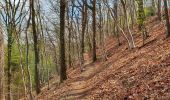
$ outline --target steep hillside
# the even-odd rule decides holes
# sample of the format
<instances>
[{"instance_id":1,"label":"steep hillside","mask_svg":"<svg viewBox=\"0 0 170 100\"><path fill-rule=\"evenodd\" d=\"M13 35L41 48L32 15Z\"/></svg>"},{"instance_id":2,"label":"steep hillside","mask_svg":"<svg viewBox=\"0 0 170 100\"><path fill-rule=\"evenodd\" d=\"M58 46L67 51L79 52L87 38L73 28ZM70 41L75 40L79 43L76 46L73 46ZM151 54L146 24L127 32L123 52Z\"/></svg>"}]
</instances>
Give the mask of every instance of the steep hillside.
<instances>
[{"instance_id":1,"label":"steep hillside","mask_svg":"<svg viewBox=\"0 0 170 100\"><path fill-rule=\"evenodd\" d=\"M69 79L60 85L56 84L55 82L51 85L49 90L45 89L43 91L36 99L43 100L82 100L80 99L87 100L123 100L121 99L128 100L147 100L147 98L153 100L170 100L170 39L166 38L165 31L164 23L157 21L155 17L153 17L148 20L147 28L149 32L150 36L143 47L142 42L142 37L136 28L133 31L135 39L136 48L132 50L128 50L127 44L123 37L121 38L122 44L119 48L115 40L117 40L112 38L107 40L107 53L108 59L107 61L103 61L100 56L101 54L100 50L98 50L99 58L97 62L93 63L87 62L85 66L85 71L81 73L78 66L74 69L69 69L68 73Z\"/></svg>"}]
</instances>

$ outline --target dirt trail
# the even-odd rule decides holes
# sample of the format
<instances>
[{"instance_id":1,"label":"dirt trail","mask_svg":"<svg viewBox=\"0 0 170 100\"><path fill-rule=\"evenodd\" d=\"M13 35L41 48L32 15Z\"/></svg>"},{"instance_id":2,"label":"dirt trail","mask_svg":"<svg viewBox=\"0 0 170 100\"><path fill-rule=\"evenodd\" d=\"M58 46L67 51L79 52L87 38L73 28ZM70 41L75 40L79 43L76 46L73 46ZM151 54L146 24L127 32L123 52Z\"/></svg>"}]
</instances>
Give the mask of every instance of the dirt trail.
<instances>
[{"instance_id":1,"label":"dirt trail","mask_svg":"<svg viewBox=\"0 0 170 100\"><path fill-rule=\"evenodd\" d=\"M159 21L155 21L155 17L149 19L147 26L150 36L147 40L144 46L142 46L142 38L140 34L137 30L133 30L135 39L135 42L137 47L131 51L127 49L127 45L126 41L122 38L122 44L119 48L114 39L109 39L106 47L108 59L107 61L103 61L103 59L99 57L102 54L99 49L98 52L99 59L98 62L85 64L85 71L81 73L79 70L79 67L69 70L69 79L59 86L54 86L49 89L51 90L46 90L39 95L36 99L43 100L121 100L125 98L129 98L131 100L142 100L145 98L156 100L156 99L161 100L170 100L170 58L170 38L165 38L165 34L164 23L160 23Z\"/></svg>"}]
</instances>

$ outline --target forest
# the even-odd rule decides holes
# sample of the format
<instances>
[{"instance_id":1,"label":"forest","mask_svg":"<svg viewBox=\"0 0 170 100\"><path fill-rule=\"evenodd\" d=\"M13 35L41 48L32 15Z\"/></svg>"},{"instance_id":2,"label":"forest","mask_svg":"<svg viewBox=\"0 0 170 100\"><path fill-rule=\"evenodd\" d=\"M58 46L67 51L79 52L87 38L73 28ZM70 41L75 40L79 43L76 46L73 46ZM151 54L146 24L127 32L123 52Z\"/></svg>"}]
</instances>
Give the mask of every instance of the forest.
<instances>
[{"instance_id":1,"label":"forest","mask_svg":"<svg viewBox=\"0 0 170 100\"><path fill-rule=\"evenodd\" d=\"M170 0L0 0L0 100L169 100L170 98L170 8Z\"/></svg>"}]
</instances>

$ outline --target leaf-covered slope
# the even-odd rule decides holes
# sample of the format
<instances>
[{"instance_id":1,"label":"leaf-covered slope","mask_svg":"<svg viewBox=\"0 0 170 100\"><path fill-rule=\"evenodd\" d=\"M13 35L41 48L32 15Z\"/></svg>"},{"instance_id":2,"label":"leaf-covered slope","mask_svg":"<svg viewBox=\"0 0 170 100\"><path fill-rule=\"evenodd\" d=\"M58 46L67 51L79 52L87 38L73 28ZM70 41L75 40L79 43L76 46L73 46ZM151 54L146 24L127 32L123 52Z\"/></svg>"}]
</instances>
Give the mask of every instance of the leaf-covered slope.
<instances>
[{"instance_id":1,"label":"leaf-covered slope","mask_svg":"<svg viewBox=\"0 0 170 100\"><path fill-rule=\"evenodd\" d=\"M164 23L157 21L155 17L150 18L147 24L147 28L149 32L150 36L146 41L145 45L143 46L141 34L137 31L136 27L133 31L135 39L136 48L132 50L128 50L126 41L122 37L122 45L118 47L115 39L108 39L106 48L107 52L108 60L104 61L101 57L102 53L98 49L99 60L93 64L88 61L84 67L85 71L81 73L79 67L77 67L74 69L69 69L68 74L69 72L69 79L60 85L55 84L51 85L49 90L45 89L36 99L47 100L82 100L80 99L87 100L120 100L128 98L134 100L142 100L145 98L151 99L166 100L170 99L170 39L166 38L165 31Z\"/></svg>"}]
</instances>

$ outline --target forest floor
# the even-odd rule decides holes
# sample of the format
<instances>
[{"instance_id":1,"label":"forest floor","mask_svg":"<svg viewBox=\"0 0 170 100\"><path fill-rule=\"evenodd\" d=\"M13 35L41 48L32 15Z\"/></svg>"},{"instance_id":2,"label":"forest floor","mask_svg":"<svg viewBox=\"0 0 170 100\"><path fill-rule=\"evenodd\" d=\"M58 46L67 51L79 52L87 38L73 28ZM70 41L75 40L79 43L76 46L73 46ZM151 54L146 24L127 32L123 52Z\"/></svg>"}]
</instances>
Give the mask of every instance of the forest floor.
<instances>
[{"instance_id":1,"label":"forest floor","mask_svg":"<svg viewBox=\"0 0 170 100\"><path fill-rule=\"evenodd\" d=\"M166 38L165 23L157 21L156 17L150 17L147 22L147 27L150 37L146 40L145 45L143 45L141 33L135 27L133 30L136 47L135 49L131 50L128 49L128 45L125 39L121 38L122 45L118 46L115 38L108 39L106 47L106 52L108 59L106 62L101 57L102 54L100 50L98 50L98 60L94 63L87 62L84 67L85 71L81 72L78 66L74 69L68 69L68 79L63 83L59 85L55 81L51 81L51 85L49 90L43 89L41 94L36 97L37 100L148 100L146 99L153 100L170 100L170 38Z\"/></svg>"}]
</instances>

